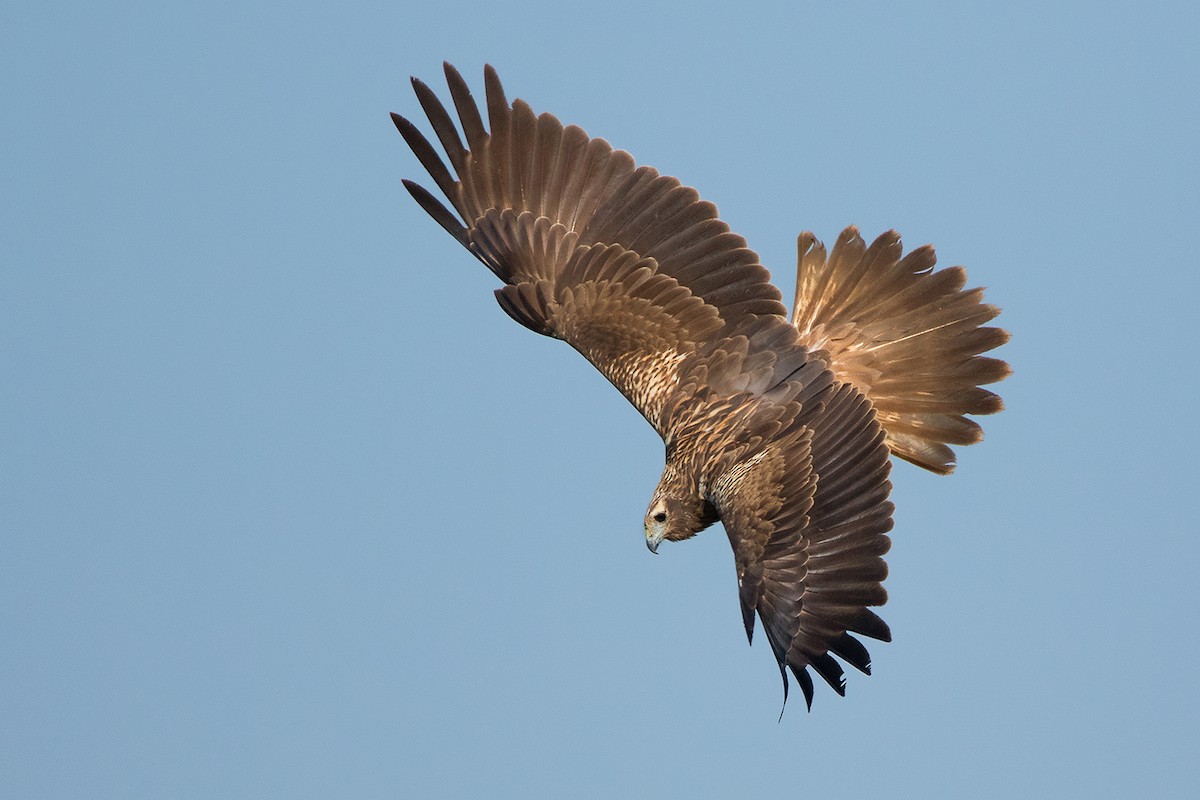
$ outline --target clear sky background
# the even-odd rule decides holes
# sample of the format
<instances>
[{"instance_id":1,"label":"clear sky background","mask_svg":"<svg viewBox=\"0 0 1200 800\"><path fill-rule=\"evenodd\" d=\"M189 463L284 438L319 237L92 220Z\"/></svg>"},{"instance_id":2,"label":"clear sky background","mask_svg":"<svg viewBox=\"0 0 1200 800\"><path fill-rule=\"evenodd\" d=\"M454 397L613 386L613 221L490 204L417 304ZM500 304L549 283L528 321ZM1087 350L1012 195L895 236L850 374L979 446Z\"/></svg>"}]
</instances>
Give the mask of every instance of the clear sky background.
<instances>
[{"instance_id":1,"label":"clear sky background","mask_svg":"<svg viewBox=\"0 0 1200 800\"><path fill-rule=\"evenodd\" d=\"M1200 780L1197 593L1197 306L1200 203L1200 19L1191 3L828 4L473 3L41 3L10 3L0 25L0 795L8 798L517 797L1196 797ZM872 646L875 675L851 674L845 700L819 685L811 715L796 695L779 723L780 680L766 643L745 646L728 543L719 528L650 556L640 521L662 465L662 444L631 407L571 349L512 324L490 296L496 281L408 199L399 178L424 176L386 114L420 115L408 75L441 87L441 60L454 61L479 91L484 62L497 66L508 90L698 188L759 253L790 301L796 233L809 228L829 243L852 222L869 237L895 226L911 247L931 240L1002 308L1015 375L999 387L1008 404L949 479L897 465L888 619L896 641Z\"/></svg>"}]
</instances>

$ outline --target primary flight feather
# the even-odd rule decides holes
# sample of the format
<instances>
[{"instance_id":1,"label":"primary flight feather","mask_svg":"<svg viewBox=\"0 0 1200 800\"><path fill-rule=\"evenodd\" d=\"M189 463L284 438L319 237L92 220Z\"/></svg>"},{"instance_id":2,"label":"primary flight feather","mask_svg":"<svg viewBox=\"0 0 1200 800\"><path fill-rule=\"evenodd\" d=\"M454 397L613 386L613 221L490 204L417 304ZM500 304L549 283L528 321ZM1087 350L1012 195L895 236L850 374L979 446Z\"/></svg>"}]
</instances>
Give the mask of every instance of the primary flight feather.
<instances>
[{"instance_id":1,"label":"primary flight feather","mask_svg":"<svg viewBox=\"0 0 1200 800\"><path fill-rule=\"evenodd\" d=\"M954 468L953 445L980 441L982 430L964 415L1000 411L1000 398L980 386L1003 379L1010 371L1004 362L980 355L1008 340L1005 331L985 326L999 311L982 302L982 289L964 291L965 271L959 267L934 272L934 250L927 245L904 255L897 233L887 232L867 246L854 227L842 232L830 253L809 233L800 234L797 292L791 320L759 259L696 191L546 113L537 116L520 98L509 103L494 69L485 67L487 125L464 79L447 63L444 70L459 125L431 89L414 77L414 90L450 166L411 121L393 113L394 123L451 206L410 180L403 183L423 209L506 284L495 292L503 311L533 331L569 342L621 391L664 439L667 461L644 521L647 547L688 538L721 520L733 547L745 633L752 638L757 613L787 688L789 668L812 706L811 669L842 695L845 683L838 658L869 675L870 655L854 634L889 641L889 627L870 609L884 604L891 513L888 453L944 475Z\"/></svg>"}]
</instances>

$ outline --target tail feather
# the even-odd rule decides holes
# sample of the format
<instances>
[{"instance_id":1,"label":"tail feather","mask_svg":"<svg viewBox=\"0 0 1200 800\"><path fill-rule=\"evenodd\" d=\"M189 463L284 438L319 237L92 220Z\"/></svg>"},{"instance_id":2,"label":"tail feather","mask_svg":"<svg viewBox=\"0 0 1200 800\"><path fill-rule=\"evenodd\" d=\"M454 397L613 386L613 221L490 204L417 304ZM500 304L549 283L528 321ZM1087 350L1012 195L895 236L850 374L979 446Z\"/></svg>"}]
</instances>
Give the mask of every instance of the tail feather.
<instances>
[{"instance_id":1,"label":"tail feather","mask_svg":"<svg viewBox=\"0 0 1200 800\"><path fill-rule=\"evenodd\" d=\"M899 234L889 230L868 247L853 226L840 235L831 253L810 233L804 232L798 239L799 259L796 298L792 319L806 348L823 356L838 380L857 386L875 405L892 454L937 473L948 474L955 467L955 455L947 444L966 445L982 440L982 428L964 414L992 414L1004 408L999 396L980 387L1003 379L1012 371L1004 361L980 355L1005 343L1010 336L1002 329L983 326L999 314L999 309L983 302L983 289L965 290L966 272L961 266L935 271L936 256L928 244L904 255Z\"/></svg>"}]
</instances>

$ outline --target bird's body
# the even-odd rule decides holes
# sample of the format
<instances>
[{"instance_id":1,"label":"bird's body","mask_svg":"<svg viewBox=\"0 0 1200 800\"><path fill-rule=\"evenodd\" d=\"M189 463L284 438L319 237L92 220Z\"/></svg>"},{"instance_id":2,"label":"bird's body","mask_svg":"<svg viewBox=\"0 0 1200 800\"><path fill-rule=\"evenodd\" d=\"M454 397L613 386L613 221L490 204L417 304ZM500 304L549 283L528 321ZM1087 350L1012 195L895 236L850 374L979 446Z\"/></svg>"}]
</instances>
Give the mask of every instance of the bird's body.
<instances>
[{"instance_id":1,"label":"bird's body","mask_svg":"<svg viewBox=\"0 0 1200 800\"><path fill-rule=\"evenodd\" d=\"M431 90L414 78L416 93L456 174L452 174L413 124L394 114L396 125L454 209L449 210L418 184L404 183L425 210L504 282L496 297L509 316L537 333L565 340L596 366L642 414L665 441L667 462L645 518L646 543L655 552L662 541L687 539L720 519L734 549L743 615L749 637L757 611L786 683L789 667L812 702L811 667L841 694L843 673L833 655L868 673L870 656L852 633L889 641L890 630L870 608L885 603L886 554L891 520L888 452L939 473L951 472L955 459L947 444L969 444L982 438L979 426L962 415L999 411L1000 399L979 386L1005 377L1007 364L978 355L1006 341L1004 331L981 326L999 312L981 302L982 290L962 291L966 273L959 267L933 273L933 250L927 246L903 255L898 235L889 231L869 246L849 227L828 255L811 234L802 234L796 303L791 320L759 259L695 191L545 113L537 117L525 102L508 103L494 70L486 69L488 129L460 74L447 64L445 71L464 137Z\"/></svg>"}]
</instances>

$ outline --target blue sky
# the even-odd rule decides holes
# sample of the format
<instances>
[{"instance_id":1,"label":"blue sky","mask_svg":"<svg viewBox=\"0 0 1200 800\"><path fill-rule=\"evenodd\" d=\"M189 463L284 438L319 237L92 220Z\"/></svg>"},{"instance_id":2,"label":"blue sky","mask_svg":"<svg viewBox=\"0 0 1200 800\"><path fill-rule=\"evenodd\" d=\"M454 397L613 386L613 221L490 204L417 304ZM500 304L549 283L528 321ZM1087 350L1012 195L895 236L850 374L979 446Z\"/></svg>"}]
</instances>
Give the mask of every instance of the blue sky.
<instances>
[{"instance_id":1,"label":"blue sky","mask_svg":"<svg viewBox=\"0 0 1200 800\"><path fill-rule=\"evenodd\" d=\"M22 798L700 796L767 794L1008 797L1193 796L1200 779L1196 659L1196 328L1200 65L1197 11L1188 4L924 4L740 4L717 11L643 4L260 4L42 3L13 6L0 26L0 371L0 795ZM1014 376L999 387L1008 404L949 479L897 465L888 619L896 641L873 646L874 676L851 675L845 700L819 686L812 714L793 701L779 723L780 684L768 648L744 643L729 546L719 529L649 556L640 521L662 465L661 443L631 407L573 350L513 325L490 297L495 279L411 203L399 178L423 176L386 114L419 115L408 75L439 85L442 59L454 61L478 89L485 61L497 66L508 90L696 187L752 245L791 299L796 233L809 228L830 244L844 225L901 230L909 247L930 241L1002 307Z\"/></svg>"}]
</instances>

